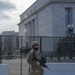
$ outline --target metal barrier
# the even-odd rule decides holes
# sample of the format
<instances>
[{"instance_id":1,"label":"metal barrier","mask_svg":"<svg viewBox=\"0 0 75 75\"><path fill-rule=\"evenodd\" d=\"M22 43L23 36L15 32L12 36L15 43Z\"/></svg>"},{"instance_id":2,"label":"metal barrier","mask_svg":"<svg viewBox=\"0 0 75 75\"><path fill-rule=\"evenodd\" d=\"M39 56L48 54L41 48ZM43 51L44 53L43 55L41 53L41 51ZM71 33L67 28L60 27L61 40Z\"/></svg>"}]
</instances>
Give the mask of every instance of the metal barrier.
<instances>
[{"instance_id":1,"label":"metal barrier","mask_svg":"<svg viewBox=\"0 0 75 75\"><path fill-rule=\"evenodd\" d=\"M47 63L46 65L51 69L49 70L45 68L44 69L44 75L75 75L75 63Z\"/></svg>"}]
</instances>

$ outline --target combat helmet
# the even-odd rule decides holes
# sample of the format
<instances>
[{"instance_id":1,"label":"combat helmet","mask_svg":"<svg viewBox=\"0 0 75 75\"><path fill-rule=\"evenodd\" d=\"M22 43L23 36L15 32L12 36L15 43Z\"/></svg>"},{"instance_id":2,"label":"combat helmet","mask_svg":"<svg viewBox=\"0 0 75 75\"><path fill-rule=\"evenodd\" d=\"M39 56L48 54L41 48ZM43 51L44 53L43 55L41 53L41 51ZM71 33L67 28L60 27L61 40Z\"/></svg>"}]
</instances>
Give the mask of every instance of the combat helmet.
<instances>
[{"instance_id":1,"label":"combat helmet","mask_svg":"<svg viewBox=\"0 0 75 75\"><path fill-rule=\"evenodd\" d=\"M31 45L32 48L37 45L39 45L38 41L33 41Z\"/></svg>"}]
</instances>

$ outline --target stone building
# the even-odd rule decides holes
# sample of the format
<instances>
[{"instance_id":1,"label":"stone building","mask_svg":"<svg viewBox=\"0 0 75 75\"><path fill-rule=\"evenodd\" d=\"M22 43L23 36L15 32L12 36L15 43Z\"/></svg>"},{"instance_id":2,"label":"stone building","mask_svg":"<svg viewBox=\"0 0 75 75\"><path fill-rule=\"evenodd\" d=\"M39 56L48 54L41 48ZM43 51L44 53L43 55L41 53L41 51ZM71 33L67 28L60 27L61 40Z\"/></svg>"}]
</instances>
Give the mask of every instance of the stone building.
<instances>
[{"instance_id":1,"label":"stone building","mask_svg":"<svg viewBox=\"0 0 75 75\"><path fill-rule=\"evenodd\" d=\"M27 10L20 15L20 23L18 24L19 28L19 35L22 36L62 36L62 37L67 35L68 33L68 25L72 25L73 27L73 31L75 34L75 13L74 15L75 11L75 0L37 0L34 4L30 6ZM45 47L45 51L47 49L49 45L54 45L52 44L55 42L51 41L50 42L49 44L49 39L43 39L43 46L45 46L44 44L44 43L48 43L46 47ZM50 48L52 52L54 50L53 47L51 46L52 48ZM49 49L46 51L50 51Z\"/></svg>"},{"instance_id":2,"label":"stone building","mask_svg":"<svg viewBox=\"0 0 75 75\"><path fill-rule=\"evenodd\" d=\"M19 36L18 38L19 33L14 31L4 31L1 33L2 37L2 50L3 54L10 52L15 53L19 48Z\"/></svg>"}]
</instances>

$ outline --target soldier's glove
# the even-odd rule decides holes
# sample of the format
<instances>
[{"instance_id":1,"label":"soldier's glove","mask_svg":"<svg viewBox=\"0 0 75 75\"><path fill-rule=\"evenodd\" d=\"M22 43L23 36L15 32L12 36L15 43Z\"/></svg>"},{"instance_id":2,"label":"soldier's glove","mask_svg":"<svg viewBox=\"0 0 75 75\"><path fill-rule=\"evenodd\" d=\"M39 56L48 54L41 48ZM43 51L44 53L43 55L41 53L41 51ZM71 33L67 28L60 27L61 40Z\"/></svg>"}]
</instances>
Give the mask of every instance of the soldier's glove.
<instances>
[{"instance_id":1,"label":"soldier's glove","mask_svg":"<svg viewBox=\"0 0 75 75\"><path fill-rule=\"evenodd\" d=\"M41 65L40 64L37 60L37 65Z\"/></svg>"}]
</instances>

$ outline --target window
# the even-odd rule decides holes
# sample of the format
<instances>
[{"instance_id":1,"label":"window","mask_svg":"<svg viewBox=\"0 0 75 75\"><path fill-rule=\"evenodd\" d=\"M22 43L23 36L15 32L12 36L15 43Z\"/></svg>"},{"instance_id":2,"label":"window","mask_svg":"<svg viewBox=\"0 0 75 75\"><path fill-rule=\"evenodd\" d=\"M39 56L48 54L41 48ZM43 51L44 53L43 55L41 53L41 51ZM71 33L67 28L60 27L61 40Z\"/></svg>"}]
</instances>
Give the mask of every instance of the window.
<instances>
[{"instance_id":1,"label":"window","mask_svg":"<svg viewBox=\"0 0 75 75\"><path fill-rule=\"evenodd\" d=\"M27 24L25 24L25 29L24 30L25 36L28 36L28 31Z\"/></svg>"},{"instance_id":2,"label":"window","mask_svg":"<svg viewBox=\"0 0 75 75\"><path fill-rule=\"evenodd\" d=\"M73 24L72 19L72 8L65 8L66 17L65 15L66 19L66 25L72 25Z\"/></svg>"},{"instance_id":3,"label":"window","mask_svg":"<svg viewBox=\"0 0 75 75\"><path fill-rule=\"evenodd\" d=\"M30 21L29 24L29 36L32 36L32 25Z\"/></svg>"},{"instance_id":4,"label":"window","mask_svg":"<svg viewBox=\"0 0 75 75\"><path fill-rule=\"evenodd\" d=\"M26 19L27 18L27 14L25 14L24 18Z\"/></svg>"}]
</instances>

